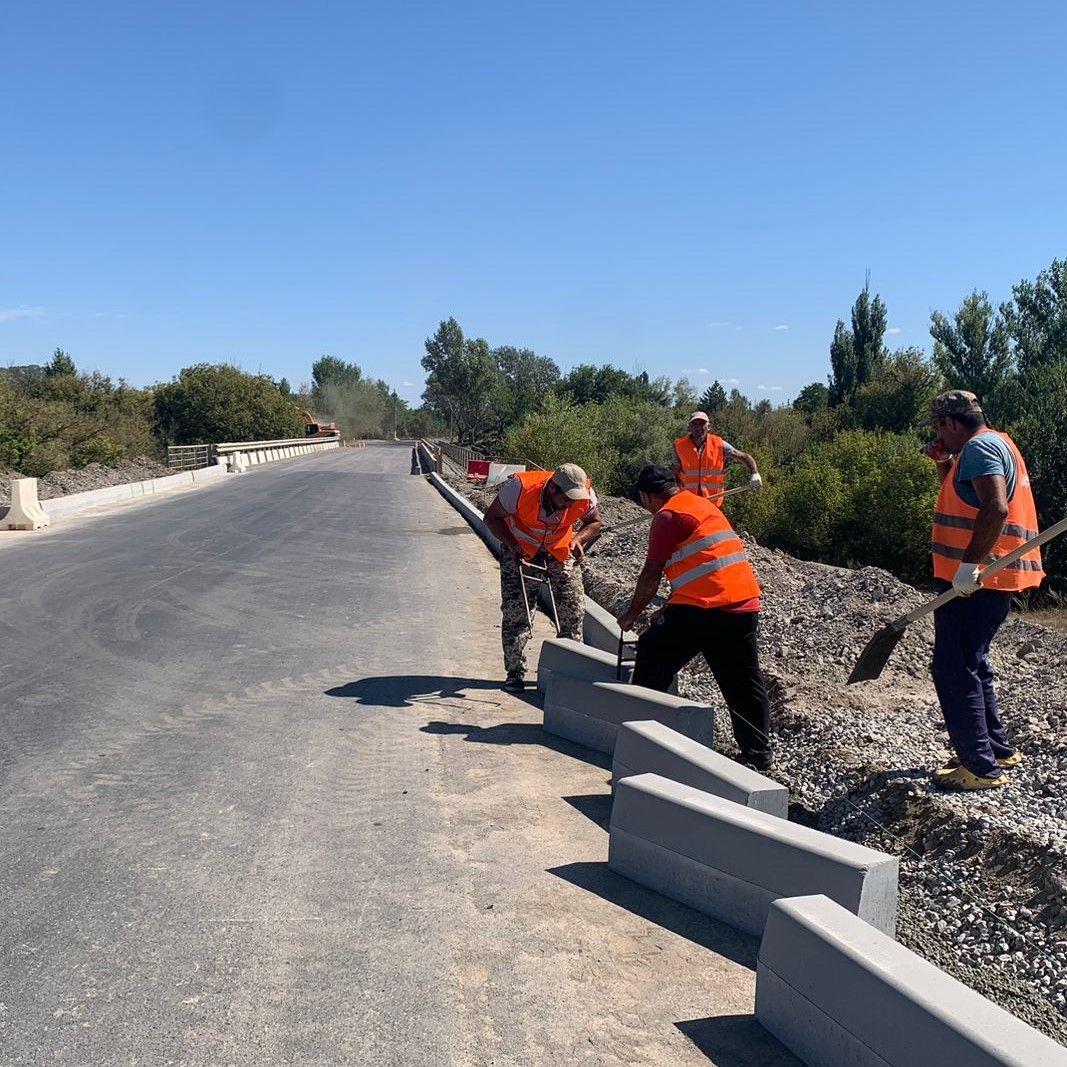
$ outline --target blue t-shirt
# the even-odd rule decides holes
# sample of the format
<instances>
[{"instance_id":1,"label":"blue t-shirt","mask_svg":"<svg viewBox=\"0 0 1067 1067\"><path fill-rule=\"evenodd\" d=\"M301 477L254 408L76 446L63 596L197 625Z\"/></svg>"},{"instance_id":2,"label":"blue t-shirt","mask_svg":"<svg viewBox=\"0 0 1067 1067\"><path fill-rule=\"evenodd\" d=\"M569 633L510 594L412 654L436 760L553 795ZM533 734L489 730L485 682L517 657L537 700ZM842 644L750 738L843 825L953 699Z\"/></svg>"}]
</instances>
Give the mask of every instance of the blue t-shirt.
<instances>
[{"instance_id":1,"label":"blue t-shirt","mask_svg":"<svg viewBox=\"0 0 1067 1067\"><path fill-rule=\"evenodd\" d=\"M955 487L962 500L971 507L980 508L980 501L972 484L973 478L992 475L999 475L1005 477L1007 500L1012 501L1016 486L1016 464L1011 450L1003 439L994 432L984 431L971 438L965 445L959 456L955 478Z\"/></svg>"}]
</instances>

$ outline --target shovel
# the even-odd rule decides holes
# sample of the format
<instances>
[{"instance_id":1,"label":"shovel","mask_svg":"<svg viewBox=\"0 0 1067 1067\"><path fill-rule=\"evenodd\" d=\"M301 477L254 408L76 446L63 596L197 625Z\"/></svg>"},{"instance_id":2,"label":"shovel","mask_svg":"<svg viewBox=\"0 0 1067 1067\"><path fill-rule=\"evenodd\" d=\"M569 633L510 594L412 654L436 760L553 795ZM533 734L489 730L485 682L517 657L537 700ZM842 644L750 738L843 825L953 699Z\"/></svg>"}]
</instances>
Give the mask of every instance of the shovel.
<instances>
[{"instance_id":1,"label":"shovel","mask_svg":"<svg viewBox=\"0 0 1067 1067\"><path fill-rule=\"evenodd\" d=\"M916 608L888 624L872 637L860 655L848 680L849 684L878 678L908 625L941 607L960 595L955 589L949 588L934 599ZM1027 553L1043 545L1067 530L1067 516L1030 540L982 569L978 580L1004 569Z\"/></svg>"},{"instance_id":2,"label":"shovel","mask_svg":"<svg viewBox=\"0 0 1067 1067\"><path fill-rule=\"evenodd\" d=\"M650 521L654 517L651 513L627 520L602 529L598 535L598 539L606 535L611 534L631 526ZM751 491L753 487L749 483L712 495L716 498L722 499L740 493Z\"/></svg>"}]
</instances>

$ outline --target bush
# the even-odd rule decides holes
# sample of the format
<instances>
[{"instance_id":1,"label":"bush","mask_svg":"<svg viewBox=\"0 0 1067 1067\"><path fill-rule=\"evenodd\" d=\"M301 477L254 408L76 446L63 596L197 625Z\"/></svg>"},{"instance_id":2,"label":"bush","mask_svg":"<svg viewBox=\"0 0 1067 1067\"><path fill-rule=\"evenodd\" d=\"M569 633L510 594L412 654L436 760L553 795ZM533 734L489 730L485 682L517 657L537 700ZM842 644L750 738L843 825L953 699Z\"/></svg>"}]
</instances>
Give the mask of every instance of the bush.
<instances>
[{"instance_id":1,"label":"bush","mask_svg":"<svg viewBox=\"0 0 1067 1067\"><path fill-rule=\"evenodd\" d=\"M156 387L154 398L154 414L157 430L164 444L190 444L279 439L303 437L305 424L298 407L282 393L270 378L246 374L232 365L203 363L183 369L173 382Z\"/></svg>"}]
</instances>

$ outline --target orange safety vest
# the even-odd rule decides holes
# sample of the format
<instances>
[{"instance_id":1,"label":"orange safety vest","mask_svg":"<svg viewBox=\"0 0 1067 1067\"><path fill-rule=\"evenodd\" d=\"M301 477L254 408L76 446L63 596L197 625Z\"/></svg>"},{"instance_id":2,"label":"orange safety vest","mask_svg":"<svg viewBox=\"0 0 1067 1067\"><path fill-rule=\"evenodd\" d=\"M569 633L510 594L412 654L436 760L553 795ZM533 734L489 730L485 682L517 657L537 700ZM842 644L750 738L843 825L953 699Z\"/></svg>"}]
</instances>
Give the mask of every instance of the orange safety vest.
<instances>
[{"instance_id":1,"label":"orange safety vest","mask_svg":"<svg viewBox=\"0 0 1067 1067\"><path fill-rule=\"evenodd\" d=\"M696 528L667 561L666 573L673 589L668 603L693 605L704 608L715 608L741 603L761 595L761 590L741 540L723 513L714 503L683 490L672 496L662 509L693 516L699 521Z\"/></svg>"},{"instance_id":2,"label":"orange safety vest","mask_svg":"<svg viewBox=\"0 0 1067 1067\"><path fill-rule=\"evenodd\" d=\"M959 461L957 456L942 483L932 529L933 570L936 577L951 582L971 540L979 510L965 502L958 493L954 482ZM994 431L987 431L995 433L1009 446L1016 464L1016 487L1002 531L992 551L984 562L988 564L1036 536L1038 532L1037 514L1026 465L1017 447L1008 435ZM1013 592L1040 585L1044 577L1040 549L1035 549L982 583L983 587Z\"/></svg>"},{"instance_id":3,"label":"orange safety vest","mask_svg":"<svg viewBox=\"0 0 1067 1067\"><path fill-rule=\"evenodd\" d=\"M678 477L680 487L702 497L716 496L723 491L725 483L725 472L723 439L709 433L706 437L702 450L698 451L691 438L687 435L675 440L675 451L681 468Z\"/></svg>"},{"instance_id":4,"label":"orange safety vest","mask_svg":"<svg viewBox=\"0 0 1067 1067\"><path fill-rule=\"evenodd\" d=\"M558 521L550 524L540 517L542 493L546 484L554 476L552 471L526 471L512 475L520 481L521 489L516 514L507 516L507 525L518 542L525 558L531 559L543 549L562 562L568 558L574 537L574 526L588 513L589 500L572 501L563 511ZM586 487L591 489L591 482L587 478Z\"/></svg>"}]
</instances>

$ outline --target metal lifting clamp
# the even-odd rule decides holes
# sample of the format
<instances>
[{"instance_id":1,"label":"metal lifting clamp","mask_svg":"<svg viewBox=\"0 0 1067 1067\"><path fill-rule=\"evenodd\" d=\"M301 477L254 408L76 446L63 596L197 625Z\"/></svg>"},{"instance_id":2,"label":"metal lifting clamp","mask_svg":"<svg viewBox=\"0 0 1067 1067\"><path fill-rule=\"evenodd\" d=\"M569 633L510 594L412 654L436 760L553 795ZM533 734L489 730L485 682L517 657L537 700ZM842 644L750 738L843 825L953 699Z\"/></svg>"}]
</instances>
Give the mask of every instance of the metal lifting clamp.
<instances>
[{"instance_id":1,"label":"metal lifting clamp","mask_svg":"<svg viewBox=\"0 0 1067 1067\"><path fill-rule=\"evenodd\" d=\"M561 634L552 585L546 563L546 553L542 550L530 560L519 559L520 583L529 624L532 625L538 599L543 588L547 588L547 594L551 612L550 618L556 629L557 637ZM529 582L533 588L532 597L528 586Z\"/></svg>"}]
</instances>

